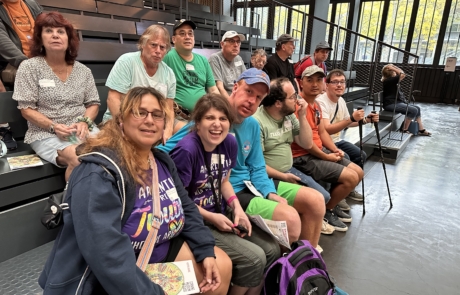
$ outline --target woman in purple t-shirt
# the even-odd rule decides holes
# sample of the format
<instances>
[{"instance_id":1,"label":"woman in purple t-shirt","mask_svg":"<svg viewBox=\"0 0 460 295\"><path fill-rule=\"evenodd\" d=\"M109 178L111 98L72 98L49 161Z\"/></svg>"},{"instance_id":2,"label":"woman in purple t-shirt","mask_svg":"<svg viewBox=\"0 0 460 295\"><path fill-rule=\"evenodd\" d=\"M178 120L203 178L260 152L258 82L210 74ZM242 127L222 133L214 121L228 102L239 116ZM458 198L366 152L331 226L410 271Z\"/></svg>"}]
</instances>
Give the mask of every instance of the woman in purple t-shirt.
<instances>
[{"instance_id":1,"label":"woman in purple t-shirt","mask_svg":"<svg viewBox=\"0 0 460 295\"><path fill-rule=\"evenodd\" d=\"M231 261L223 251L215 246L215 241L208 228L204 226L202 217L181 183L174 164L168 155L154 148L161 141L166 119L165 113L166 103L161 93L152 88L137 87L130 90L122 101L119 115L107 122L96 137L90 138L77 149L81 163L73 172L69 182L66 198L70 210L64 210L64 224L39 281L46 294L138 294L165 295L163 289L151 281L136 263L138 254L145 246L145 241L154 222L155 206L155 194L159 200L158 230L155 245L150 257L149 263L191 260L193 264L201 292L213 291L217 295L226 295L230 283Z\"/></svg>"},{"instance_id":2,"label":"woman in purple t-shirt","mask_svg":"<svg viewBox=\"0 0 460 295\"><path fill-rule=\"evenodd\" d=\"M193 131L183 138L170 153L171 156L177 167L179 175L190 196L197 206L206 223L210 228L216 240L216 245L228 254L233 263L232 286L229 295L259 295L262 286L264 269L279 257L279 246L271 237L256 227L252 227L247 216L242 208L229 180L231 169L235 166L237 159L237 142L233 135L228 133L234 118L229 102L219 94L207 94L196 103L192 116L195 123Z\"/></svg>"}]
</instances>

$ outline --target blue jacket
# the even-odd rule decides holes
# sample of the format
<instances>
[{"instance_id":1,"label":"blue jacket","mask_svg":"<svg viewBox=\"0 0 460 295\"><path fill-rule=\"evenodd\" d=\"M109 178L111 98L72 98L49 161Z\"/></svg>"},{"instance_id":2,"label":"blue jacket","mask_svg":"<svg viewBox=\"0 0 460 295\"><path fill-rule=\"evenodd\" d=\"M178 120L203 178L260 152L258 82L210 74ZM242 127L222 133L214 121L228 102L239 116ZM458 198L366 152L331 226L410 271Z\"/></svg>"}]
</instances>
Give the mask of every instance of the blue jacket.
<instances>
[{"instance_id":1,"label":"blue jacket","mask_svg":"<svg viewBox=\"0 0 460 295\"><path fill-rule=\"evenodd\" d=\"M129 236L120 231L133 209L135 201L135 182L120 165L114 152L106 149L96 153L92 153L79 157L82 163L74 169L69 181L66 199L70 209L64 211L64 224L57 237L52 250L39 279L39 284L44 290L44 295L91 294L143 294L165 294L160 286L153 283L136 265L136 257ZM198 263L207 257L214 257L214 239L210 231L204 224L198 209L188 196L177 174L176 168L169 156L162 152L154 149L154 156L166 165L175 183L178 194L181 199L185 217L185 226L180 234L189 246Z\"/></svg>"}]
</instances>

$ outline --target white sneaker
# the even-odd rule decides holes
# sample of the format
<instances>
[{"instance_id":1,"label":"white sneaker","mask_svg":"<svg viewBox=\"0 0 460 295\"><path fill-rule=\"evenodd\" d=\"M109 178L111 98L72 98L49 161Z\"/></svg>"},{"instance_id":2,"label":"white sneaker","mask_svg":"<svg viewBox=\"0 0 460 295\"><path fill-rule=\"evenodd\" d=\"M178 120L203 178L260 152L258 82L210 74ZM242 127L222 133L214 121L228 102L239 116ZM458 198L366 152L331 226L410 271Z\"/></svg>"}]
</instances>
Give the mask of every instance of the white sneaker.
<instances>
[{"instance_id":1,"label":"white sneaker","mask_svg":"<svg viewBox=\"0 0 460 295\"><path fill-rule=\"evenodd\" d=\"M322 224L321 232L322 234L331 235L335 230L334 226L330 225L327 221L323 219Z\"/></svg>"},{"instance_id":2,"label":"white sneaker","mask_svg":"<svg viewBox=\"0 0 460 295\"><path fill-rule=\"evenodd\" d=\"M318 244L316 248L315 249L321 254L323 252L323 248Z\"/></svg>"}]
</instances>

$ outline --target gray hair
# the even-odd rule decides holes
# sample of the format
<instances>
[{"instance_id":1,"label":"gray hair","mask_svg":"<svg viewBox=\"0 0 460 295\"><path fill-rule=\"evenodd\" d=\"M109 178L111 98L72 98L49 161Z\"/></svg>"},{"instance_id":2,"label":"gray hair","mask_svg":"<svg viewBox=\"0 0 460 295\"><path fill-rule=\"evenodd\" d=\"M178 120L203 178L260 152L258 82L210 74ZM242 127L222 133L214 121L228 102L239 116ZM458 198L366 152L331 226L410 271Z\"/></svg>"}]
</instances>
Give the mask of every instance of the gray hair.
<instances>
[{"instance_id":1,"label":"gray hair","mask_svg":"<svg viewBox=\"0 0 460 295\"><path fill-rule=\"evenodd\" d=\"M261 57L266 56L267 56L266 51L264 49L260 48L261 49L257 49L254 51L253 52L251 56L252 57L256 57L254 56L260 55Z\"/></svg>"},{"instance_id":2,"label":"gray hair","mask_svg":"<svg viewBox=\"0 0 460 295\"><path fill-rule=\"evenodd\" d=\"M148 40L152 38L163 36L164 41L168 52L171 48L170 37L168 30L164 27L160 25L155 24L148 27L141 36L138 42L137 46L139 50L142 50L143 46L145 46Z\"/></svg>"}]
</instances>

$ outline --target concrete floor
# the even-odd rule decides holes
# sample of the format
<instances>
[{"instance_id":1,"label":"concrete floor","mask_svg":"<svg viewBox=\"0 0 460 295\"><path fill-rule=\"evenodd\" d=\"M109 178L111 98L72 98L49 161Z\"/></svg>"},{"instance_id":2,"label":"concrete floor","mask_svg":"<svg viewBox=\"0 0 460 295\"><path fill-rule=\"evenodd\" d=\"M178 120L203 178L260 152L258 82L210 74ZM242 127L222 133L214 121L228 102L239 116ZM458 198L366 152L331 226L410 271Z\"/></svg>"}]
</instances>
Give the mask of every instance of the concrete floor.
<instances>
[{"instance_id":1,"label":"concrete floor","mask_svg":"<svg viewBox=\"0 0 460 295\"><path fill-rule=\"evenodd\" d=\"M321 235L320 245L324 248L323 257L328 267L330 275L335 278L338 286L352 295L385 294L399 295L418 294L460 294L460 224L457 219L460 211L460 113L457 106L421 104L423 124L432 133L432 137L413 137L405 151L394 164L385 164L394 208L389 211L389 200L383 170L379 158L374 156L368 160L365 179L366 215L362 216L362 204L349 201L353 221L346 233L335 232L332 236ZM361 185L356 189L361 193Z\"/></svg>"}]
</instances>

